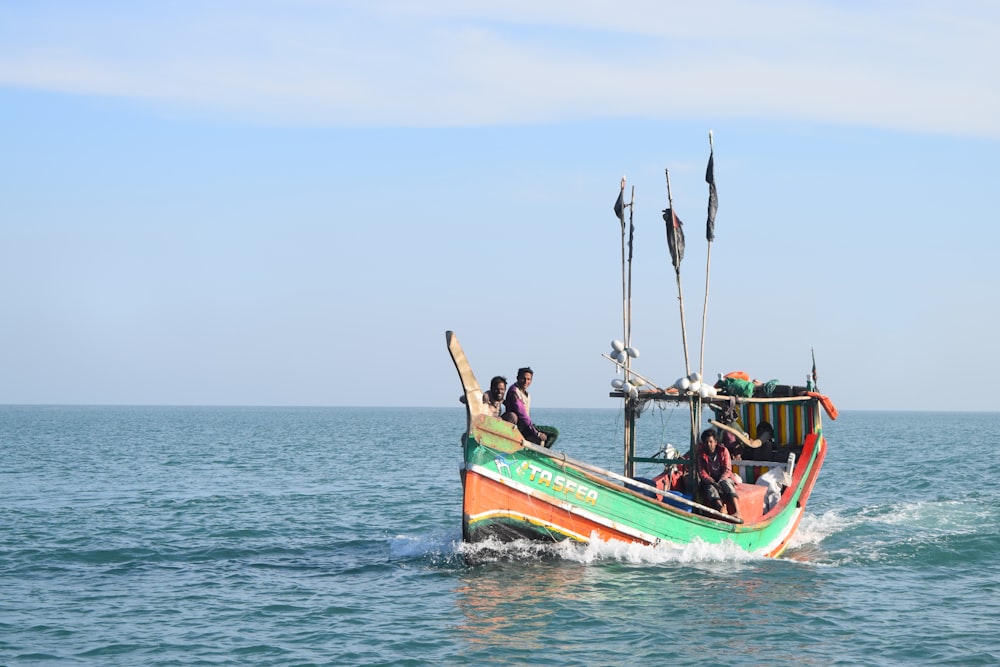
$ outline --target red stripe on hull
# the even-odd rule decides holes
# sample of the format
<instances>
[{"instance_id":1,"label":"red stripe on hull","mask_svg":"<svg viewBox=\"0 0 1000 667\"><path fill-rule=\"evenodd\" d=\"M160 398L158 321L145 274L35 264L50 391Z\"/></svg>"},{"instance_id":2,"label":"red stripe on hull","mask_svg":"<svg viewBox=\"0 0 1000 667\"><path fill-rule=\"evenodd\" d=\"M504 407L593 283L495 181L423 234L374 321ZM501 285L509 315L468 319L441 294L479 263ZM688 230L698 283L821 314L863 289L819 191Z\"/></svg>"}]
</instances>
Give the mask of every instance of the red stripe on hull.
<instances>
[{"instance_id":1,"label":"red stripe on hull","mask_svg":"<svg viewBox=\"0 0 1000 667\"><path fill-rule=\"evenodd\" d=\"M553 540L571 539L588 540L594 533L602 541L614 540L636 542L634 537L564 509L540 497L535 497L469 470L465 475L463 534L469 539L476 534L476 521L484 523L495 520L507 523L523 523L525 528L533 527L533 531L541 534L550 533Z\"/></svg>"}]
</instances>

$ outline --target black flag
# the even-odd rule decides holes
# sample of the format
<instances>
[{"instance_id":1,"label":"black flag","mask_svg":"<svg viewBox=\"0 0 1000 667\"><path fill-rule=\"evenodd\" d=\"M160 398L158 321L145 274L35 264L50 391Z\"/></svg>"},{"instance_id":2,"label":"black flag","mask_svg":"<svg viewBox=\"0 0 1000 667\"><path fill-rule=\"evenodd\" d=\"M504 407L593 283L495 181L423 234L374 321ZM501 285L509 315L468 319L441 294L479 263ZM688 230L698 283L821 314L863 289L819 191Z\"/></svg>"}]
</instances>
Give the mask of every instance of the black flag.
<instances>
[{"instance_id":1,"label":"black flag","mask_svg":"<svg viewBox=\"0 0 1000 667\"><path fill-rule=\"evenodd\" d=\"M706 230L707 241L710 243L714 240L714 226L716 214L718 206L717 194L714 176L714 151L711 151L706 173L706 181L709 185L709 195L707 225Z\"/></svg>"},{"instance_id":2,"label":"black flag","mask_svg":"<svg viewBox=\"0 0 1000 667\"><path fill-rule=\"evenodd\" d=\"M666 224L667 237L669 249L675 271L679 272L680 263L683 258L685 243L681 219L669 208L663 211L663 218Z\"/></svg>"},{"instance_id":3,"label":"black flag","mask_svg":"<svg viewBox=\"0 0 1000 667\"><path fill-rule=\"evenodd\" d=\"M614 210L617 217L623 222L624 206L623 196L624 194L624 187L623 187L614 205Z\"/></svg>"},{"instance_id":4,"label":"black flag","mask_svg":"<svg viewBox=\"0 0 1000 667\"><path fill-rule=\"evenodd\" d=\"M631 212L630 214L629 228L628 251L628 260L630 264L633 256L633 247L634 229L634 225L632 221Z\"/></svg>"}]
</instances>

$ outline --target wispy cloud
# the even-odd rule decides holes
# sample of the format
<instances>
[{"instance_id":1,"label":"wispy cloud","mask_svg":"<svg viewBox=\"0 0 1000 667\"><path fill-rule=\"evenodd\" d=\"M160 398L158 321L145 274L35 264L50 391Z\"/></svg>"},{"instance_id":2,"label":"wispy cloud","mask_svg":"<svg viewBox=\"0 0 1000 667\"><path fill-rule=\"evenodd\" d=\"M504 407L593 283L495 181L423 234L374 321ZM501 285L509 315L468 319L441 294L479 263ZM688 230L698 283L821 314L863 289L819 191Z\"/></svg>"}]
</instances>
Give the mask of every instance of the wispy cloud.
<instances>
[{"instance_id":1,"label":"wispy cloud","mask_svg":"<svg viewBox=\"0 0 1000 667\"><path fill-rule=\"evenodd\" d=\"M1000 90L995 84L1000 52L1000 7L988 2L799 2L753 3L726 1L705 4L625 1L610 12L606 2L403 2L241 1L146 3L62 3L41 1L0 9L0 85L143 100L200 113L217 114L264 122L333 125L462 125L539 122L607 117L768 117L867 125L906 131L1000 137Z\"/></svg>"}]
</instances>

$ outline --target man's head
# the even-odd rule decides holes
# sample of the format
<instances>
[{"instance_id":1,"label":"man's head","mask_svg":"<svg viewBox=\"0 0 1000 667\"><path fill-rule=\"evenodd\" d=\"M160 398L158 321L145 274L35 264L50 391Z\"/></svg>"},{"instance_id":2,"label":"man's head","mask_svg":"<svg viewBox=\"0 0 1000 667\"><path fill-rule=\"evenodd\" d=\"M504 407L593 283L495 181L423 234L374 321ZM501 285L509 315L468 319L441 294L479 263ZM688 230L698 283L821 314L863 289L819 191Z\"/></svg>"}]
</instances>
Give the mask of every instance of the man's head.
<instances>
[{"instance_id":1,"label":"man's head","mask_svg":"<svg viewBox=\"0 0 1000 667\"><path fill-rule=\"evenodd\" d=\"M506 378L502 376L495 376L491 379L490 386L490 390L493 395L496 396L502 397L506 390L507 384Z\"/></svg>"},{"instance_id":2,"label":"man's head","mask_svg":"<svg viewBox=\"0 0 1000 667\"><path fill-rule=\"evenodd\" d=\"M774 439L774 428L768 421L761 421L757 426L757 437L761 442L766 444Z\"/></svg>"},{"instance_id":3,"label":"man's head","mask_svg":"<svg viewBox=\"0 0 1000 667\"><path fill-rule=\"evenodd\" d=\"M713 429L707 429L701 433L700 440L703 446L707 449L709 453L714 453L718 443L715 430Z\"/></svg>"}]
</instances>

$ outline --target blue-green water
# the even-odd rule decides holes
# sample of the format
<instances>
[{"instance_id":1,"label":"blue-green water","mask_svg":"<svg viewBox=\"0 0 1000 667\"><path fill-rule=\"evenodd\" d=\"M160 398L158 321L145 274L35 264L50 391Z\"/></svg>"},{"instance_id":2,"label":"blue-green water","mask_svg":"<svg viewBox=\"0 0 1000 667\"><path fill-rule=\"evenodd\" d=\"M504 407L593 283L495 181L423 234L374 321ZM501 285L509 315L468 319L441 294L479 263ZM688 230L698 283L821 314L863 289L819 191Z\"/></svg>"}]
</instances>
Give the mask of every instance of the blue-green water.
<instances>
[{"instance_id":1,"label":"blue-green water","mask_svg":"<svg viewBox=\"0 0 1000 667\"><path fill-rule=\"evenodd\" d=\"M1000 414L890 413L847 412L825 425L830 451L798 536L783 559L765 560L721 547L655 548L606 544L541 551L519 544L488 552L460 545L459 438L465 424L459 409L32 407L0 406L0 665L75 665L833 665L1000 664L1000 459L994 454ZM546 410L536 407L537 420L560 427L560 447L570 455L620 469L620 415L614 410ZM686 417L652 409L639 420L649 454L682 431Z\"/></svg>"}]
</instances>

